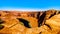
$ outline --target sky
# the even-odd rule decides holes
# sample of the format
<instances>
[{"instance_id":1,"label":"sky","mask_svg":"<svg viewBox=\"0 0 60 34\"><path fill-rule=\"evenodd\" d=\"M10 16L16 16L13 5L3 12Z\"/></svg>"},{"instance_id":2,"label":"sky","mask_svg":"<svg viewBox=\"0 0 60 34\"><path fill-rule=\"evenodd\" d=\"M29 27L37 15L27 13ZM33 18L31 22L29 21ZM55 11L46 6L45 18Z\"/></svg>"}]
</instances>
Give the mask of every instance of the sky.
<instances>
[{"instance_id":1,"label":"sky","mask_svg":"<svg viewBox=\"0 0 60 34\"><path fill-rule=\"evenodd\" d=\"M0 0L0 9L60 9L60 0Z\"/></svg>"}]
</instances>

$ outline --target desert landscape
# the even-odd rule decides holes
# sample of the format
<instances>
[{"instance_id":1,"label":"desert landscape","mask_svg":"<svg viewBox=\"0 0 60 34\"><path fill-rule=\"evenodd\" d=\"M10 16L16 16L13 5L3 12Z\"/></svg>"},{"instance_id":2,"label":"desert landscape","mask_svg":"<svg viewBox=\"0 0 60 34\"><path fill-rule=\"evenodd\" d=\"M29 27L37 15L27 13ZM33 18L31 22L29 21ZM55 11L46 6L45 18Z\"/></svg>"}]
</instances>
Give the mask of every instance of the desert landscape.
<instances>
[{"instance_id":1,"label":"desert landscape","mask_svg":"<svg viewBox=\"0 0 60 34\"><path fill-rule=\"evenodd\" d=\"M34 11L29 12L25 11L27 12L22 11L24 12L20 11L12 11L0 10L0 34L60 34L60 11L58 10L52 10L40 11L36 11L32 12Z\"/></svg>"}]
</instances>

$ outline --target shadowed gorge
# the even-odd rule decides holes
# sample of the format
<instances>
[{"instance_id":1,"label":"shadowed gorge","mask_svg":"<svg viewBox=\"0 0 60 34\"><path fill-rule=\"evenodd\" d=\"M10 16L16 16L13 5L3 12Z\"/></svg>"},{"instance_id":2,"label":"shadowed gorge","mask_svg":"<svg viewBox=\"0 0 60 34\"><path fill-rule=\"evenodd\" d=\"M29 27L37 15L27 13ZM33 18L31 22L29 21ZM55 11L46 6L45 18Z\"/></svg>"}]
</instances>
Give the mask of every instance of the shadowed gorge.
<instances>
[{"instance_id":1,"label":"shadowed gorge","mask_svg":"<svg viewBox=\"0 0 60 34\"><path fill-rule=\"evenodd\" d=\"M30 26L28 21L22 18L17 18L19 21L23 23L25 27L30 28L32 27Z\"/></svg>"}]
</instances>

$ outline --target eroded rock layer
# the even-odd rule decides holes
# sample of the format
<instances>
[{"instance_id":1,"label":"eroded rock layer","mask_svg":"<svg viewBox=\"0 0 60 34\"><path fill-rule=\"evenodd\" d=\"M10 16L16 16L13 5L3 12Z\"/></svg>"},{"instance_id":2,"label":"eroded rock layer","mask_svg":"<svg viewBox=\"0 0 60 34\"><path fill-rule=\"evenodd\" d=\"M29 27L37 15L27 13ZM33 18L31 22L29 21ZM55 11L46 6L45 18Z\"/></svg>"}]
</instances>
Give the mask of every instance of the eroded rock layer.
<instances>
[{"instance_id":1,"label":"eroded rock layer","mask_svg":"<svg viewBox=\"0 0 60 34\"><path fill-rule=\"evenodd\" d=\"M31 12L27 12L13 11L0 11L0 34L59 34L60 32L60 11L56 10L48 10L46 11L41 11Z\"/></svg>"}]
</instances>

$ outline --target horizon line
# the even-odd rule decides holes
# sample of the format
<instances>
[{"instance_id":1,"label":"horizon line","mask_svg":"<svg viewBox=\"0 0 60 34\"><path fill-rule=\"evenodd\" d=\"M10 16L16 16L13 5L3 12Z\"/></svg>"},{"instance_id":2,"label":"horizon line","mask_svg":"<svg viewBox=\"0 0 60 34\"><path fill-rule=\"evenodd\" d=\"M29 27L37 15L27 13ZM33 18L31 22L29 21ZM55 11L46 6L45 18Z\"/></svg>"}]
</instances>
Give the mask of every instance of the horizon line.
<instances>
[{"instance_id":1,"label":"horizon line","mask_svg":"<svg viewBox=\"0 0 60 34\"><path fill-rule=\"evenodd\" d=\"M45 8L41 9L37 8L9 8L3 7L5 8L0 8L0 10L4 10L11 11L41 11L52 10L52 9L56 10L60 10L60 8Z\"/></svg>"}]
</instances>

